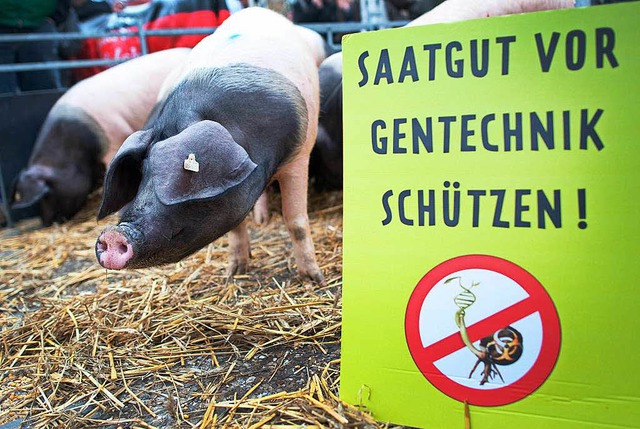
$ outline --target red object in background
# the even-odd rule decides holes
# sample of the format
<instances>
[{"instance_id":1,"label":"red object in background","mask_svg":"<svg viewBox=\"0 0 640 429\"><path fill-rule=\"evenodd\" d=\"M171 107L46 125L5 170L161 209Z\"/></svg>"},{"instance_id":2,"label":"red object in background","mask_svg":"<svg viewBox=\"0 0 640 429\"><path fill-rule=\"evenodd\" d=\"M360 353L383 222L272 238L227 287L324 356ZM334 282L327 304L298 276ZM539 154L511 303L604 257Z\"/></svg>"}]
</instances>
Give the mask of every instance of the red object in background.
<instances>
[{"instance_id":1,"label":"red object in background","mask_svg":"<svg viewBox=\"0 0 640 429\"><path fill-rule=\"evenodd\" d=\"M154 30L174 28L190 28L217 27L231 15L227 9L219 11L217 15L212 11L199 11L187 13L179 13L161 17L144 25L145 29L150 30ZM207 35L182 35L180 36L152 36L148 37L148 42L149 52L153 52L166 49L178 47L193 47Z\"/></svg>"},{"instance_id":2,"label":"red object in background","mask_svg":"<svg viewBox=\"0 0 640 429\"><path fill-rule=\"evenodd\" d=\"M139 37L126 37L122 34L138 31L138 26L132 26L113 31L114 36L98 39L89 39L84 42L80 56L81 59L127 59L139 56L142 52ZM225 8L220 8L217 12L213 10L202 10L184 11L163 15L163 9L156 10L151 15L156 17L143 25L145 30L178 29L213 27L217 27L230 16L230 12ZM207 35L205 33L200 35L150 36L146 38L149 53L177 47L193 47ZM76 69L75 76L76 82L106 69L106 66L95 66L80 69ZM189 8L190 4L203 3L183 1L178 3L180 9Z\"/></svg>"}]
</instances>

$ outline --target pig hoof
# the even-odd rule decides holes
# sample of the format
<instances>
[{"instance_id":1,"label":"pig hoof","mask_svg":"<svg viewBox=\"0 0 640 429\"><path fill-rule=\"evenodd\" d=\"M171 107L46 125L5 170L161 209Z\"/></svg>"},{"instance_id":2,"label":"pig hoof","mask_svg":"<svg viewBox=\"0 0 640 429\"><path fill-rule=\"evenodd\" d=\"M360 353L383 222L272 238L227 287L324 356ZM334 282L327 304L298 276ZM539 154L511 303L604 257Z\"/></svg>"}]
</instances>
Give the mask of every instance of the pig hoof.
<instances>
[{"instance_id":1,"label":"pig hoof","mask_svg":"<svg viewBox=\"0 0 640 429\"><path fill-rule=\"evenodd\" d=\"M315 267L310 270L299 270L300 277L304 279L308 279L318 284L323 285L325 284L324 276L322 272L319 268Z\"/></svg>"},{"instance_id":2,"label":"pig hoof","mask_svg":"<svg viewBox=\"0 0 640 429\"><path fill-rule=\"evenodd\" d=\"M230 261L229 265L228 265L226 274L230 277L231 277L237 274L239 275L246 274L247 270L248 264L247 262L234 261Z\"/></svg>"}]
</instances>

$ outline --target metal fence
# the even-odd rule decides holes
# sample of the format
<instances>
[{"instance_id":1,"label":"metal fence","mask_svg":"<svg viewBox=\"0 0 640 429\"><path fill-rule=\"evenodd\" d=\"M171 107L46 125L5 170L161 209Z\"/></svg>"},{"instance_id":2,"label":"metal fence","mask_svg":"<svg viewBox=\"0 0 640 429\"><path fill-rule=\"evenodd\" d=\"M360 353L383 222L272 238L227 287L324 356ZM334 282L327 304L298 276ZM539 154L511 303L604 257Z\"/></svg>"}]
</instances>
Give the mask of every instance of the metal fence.
<instances>
[{"instance_id":1,"label":"metal fence","mask_svg":"<svg viewBox=\"0 0 640 429\"><path fill-rule=\"evenodd\" d=\"M141 48L141 55L148 54L147 38L153 36L209 35L215 31L217 27L206 27L204 28L170 29L156 30L142 30L116 33L110 31L89 33L80 32L70 33L47 33L11 35L0 35L0 43L15 43L20 42L81 40L116 37L139 37ZM326 35L327 42L333 49L339 49L341 45L333 43L333 36L337 33L350 33L362 31L368 31L403 26L409 21L382 21L380 22L352 22L300 24L303 26ZM0 65L0 72L19 72L52 69L80 68L94 66L111 66L130 59L65 60L48 62L9 64L11 65ZM142 28L141 24L138 28Z\"/></svg>"},{"instance_id":2,"label":"metal fence","mask_svg":"<svg viewBox=\"0 0 640 429\"><path fill-rule=\"evenodd\" d=\"M98 32L46 33L0 35L0 43L15 43L22 42L82 40L117 37L139 38L142 56L148 53L148 37L157 36L206 35L213 33L217 27L192 28L149 30L144 30L145 18L141 15L129 15L127 23L127 27L138 27L136 31L116 32L110 30ZM408 21L389 21L381 0L362 0L361 5L361 14L363 19L358 22L303 23L299 24L326 36L326 43L335 50L341 50L341 45L334 42L334 34L369 31L406 25ZM114 59L65 60L44 62L9 64L0 65L0 73L33 71L55 69L68 69L99 66L111 66L125 61L132 58Z\"/></svg>"}]
</instances>

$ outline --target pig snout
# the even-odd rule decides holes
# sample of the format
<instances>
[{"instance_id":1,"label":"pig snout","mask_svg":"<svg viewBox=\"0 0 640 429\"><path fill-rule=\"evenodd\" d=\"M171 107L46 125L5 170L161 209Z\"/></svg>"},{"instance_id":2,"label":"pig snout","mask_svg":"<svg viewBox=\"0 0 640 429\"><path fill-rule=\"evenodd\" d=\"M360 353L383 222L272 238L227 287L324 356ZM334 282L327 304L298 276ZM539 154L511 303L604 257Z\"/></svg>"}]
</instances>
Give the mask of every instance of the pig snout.
<instances>
[{"instance_id":1,"label":"pig snout","mask_svg":"<svg viewBox=\"0 0 640 429\"><path fill-rule=\"evenodd\" d=\"M123 269L133 257L133 247L126 236L120 228L116 227L109 227L99 237L96 243L96 255L99 262L104 268L116 270Z\"/></svg>"}]
</instances>

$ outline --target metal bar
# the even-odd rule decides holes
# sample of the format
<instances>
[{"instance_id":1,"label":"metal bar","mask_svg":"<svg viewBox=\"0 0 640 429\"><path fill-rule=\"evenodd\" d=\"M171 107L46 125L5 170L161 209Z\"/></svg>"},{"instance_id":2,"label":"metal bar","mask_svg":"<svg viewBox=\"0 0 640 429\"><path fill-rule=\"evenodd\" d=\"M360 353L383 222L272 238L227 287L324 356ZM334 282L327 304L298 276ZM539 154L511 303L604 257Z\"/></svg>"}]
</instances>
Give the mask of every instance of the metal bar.
<instances>
[{"instance_id":1,"label":"metal bar","mask_svg":"<svg viewBox=\"0 0 640 429\"><path fill-rule=\"evenodd\" d=\"M364 30L375 30L380 28L401 27L411 22L407 20L401 21L390 21L368 22L355 22L357 21L350 22L328 23L309 23L299 24L302 26L318 32L326 32L330 31L337 32L352 32Z\"/></svg>"},{"instance_id":2,"label":"metal bar","mask_svg":"<svg viewBox=\"0 0 640 429\"><path fill-rule=\"evenodd\" d=\"M144 55L148 54L148 50L146 36L145 34L146 32L144 28L144 22L141 16L140 18L139 16L138 21L139 34L140 38L141 54Z\"/></svg>"},{"instance_id":3,"label":"metal bar","mask_svg":"<svg viewBox=\"0 0 640 429\"><path fill-rule=\"evenodd\" d=\"M26 33L19 35L12 34L10 35L0 35L0 43L26 42L30 42L52 40L69 40L88 39L118 37L139 37L139 31L116 32L107 31L109 32L101 32L83 33L79 32L61 33ZM145 34L149 36L166 36L196 34L210 34L218 28L216 27L198 27L200 28L178 29L145 30Z\"/></svg>"},{"instance_id":4,"label":"metal bar","mask_svg":"<svg viewBox=\"0 0 640 429\"><path fill-rule=\"evenodd\" d=\"M67 33L26 33L18 35L13 34L7 35L8 34L0 35L0 43L29 42L52 40L72 40L117 37L140 37L140 31L114 32L103 32L83 33L79 32ZM383 21L372 23L352 21L353 22L319 23L304 23L300 25L318 32L326 32L330 30L336 32L344 32L366 30L373 30L379 28L405 26L410 21ZM218 27L197 27L199 28L143 30L145 36L166 36L189 35L205 35L213 33Z\"/></svg>"},{"instance_id":5,"label":"metal bar","mask_svg":"<svg viewBox=\"0 0 640 429\"><path fill-rule=\"evenodd\" d=\"M0 65L0 73L13 72L18 72L42 70L79 68L95 66L109 66L118 64L126 61L132 58L122 58L120 59L83 60L52 61L50 62L25 63L6 65Z\"/></svg>"}]
</instances>

